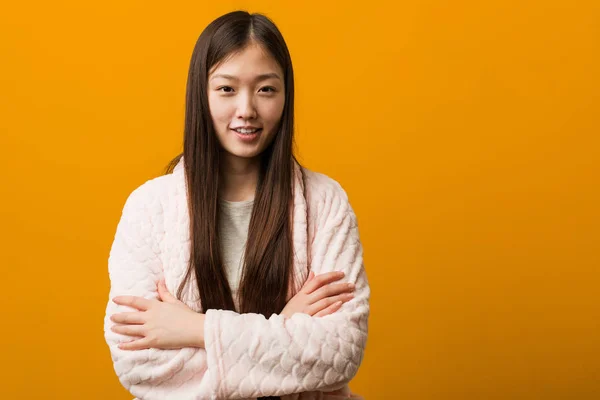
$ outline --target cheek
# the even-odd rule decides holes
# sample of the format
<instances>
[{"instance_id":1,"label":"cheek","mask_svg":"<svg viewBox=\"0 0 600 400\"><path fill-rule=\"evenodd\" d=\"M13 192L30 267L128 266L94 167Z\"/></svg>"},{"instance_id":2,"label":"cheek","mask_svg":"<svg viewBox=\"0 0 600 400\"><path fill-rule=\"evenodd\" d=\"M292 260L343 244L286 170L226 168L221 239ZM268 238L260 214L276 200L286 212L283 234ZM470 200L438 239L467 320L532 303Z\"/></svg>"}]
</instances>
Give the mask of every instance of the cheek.
<instances>
[{"instance_id":1,"label":"cheek","mask_svg":"<svg viewBox=\"0 0 600 400\"><path fill-rule=\"evenodd\" d=\"M209 104L210 112L214 125L220 125L224 123L229 123L231 116L234 111L233 107L227 102L222 99L218 97L209 97Z\"/></svg>"},{"instance_id":2,"label":"cheek","mask_svg":"<svg viewBox=\"0 0 600 400\"><path fill-rule=\"evenodd\" d=\"M283 110L284 106L284 99L281 99L277 101L272 101L265 104L261 112L261 114L264 120L270 122L268 123L274 124L278 122L282 115Z\"/></svg>"}]
</instances>

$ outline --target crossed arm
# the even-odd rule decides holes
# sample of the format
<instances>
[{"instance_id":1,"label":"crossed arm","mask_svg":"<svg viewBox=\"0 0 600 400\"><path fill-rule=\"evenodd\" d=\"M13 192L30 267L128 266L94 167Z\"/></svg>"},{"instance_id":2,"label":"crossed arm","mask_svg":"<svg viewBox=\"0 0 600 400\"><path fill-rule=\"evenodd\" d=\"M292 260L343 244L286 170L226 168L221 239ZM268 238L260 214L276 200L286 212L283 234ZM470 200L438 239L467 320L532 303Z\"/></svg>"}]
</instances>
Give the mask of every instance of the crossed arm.
<instances>
[{"instance_id":1,"label":"crossed arm","mask_svg":"<svg viewBox=\"0 0 600 400\"><path fill-rule=\"evenodd\" d=\"M312 248L312 272L318 275L334 271L344 271L346 281L355 285L354 299L346 302L336 313L320 317L297 313L289 318L274 314L269 318L256 314L239 314L231 311L210 310L204 315L190 316L187 330L172 324L173 331L190 333L189 338L178 338L188 346L181 348L157 348L156 344L161 335L148 339L142 349L128 350L118 346L137 336L113 331L114 323L110 317L128 310L128 306L111 301L114 297L131 296L143 298L141 307L159 299L165 303L161 315L166 318L184 310L176 310L179 305L164 300L166 288L161 288L162 266L152 247L147 229L150 225L143 194L138 188L127 200L119 223L109 258L111 289L105 317L105 338L109 346L116 372L121 382L133 395L146 400L171 398L184 399L247 398L315 391L331 391L343 387L356 373L361 361L366 343L370 293L362 260L362 251L354 214L346 198L336 199L341 205L335 213L330 213L319 222Z\"/></svg>"}]
</instances>

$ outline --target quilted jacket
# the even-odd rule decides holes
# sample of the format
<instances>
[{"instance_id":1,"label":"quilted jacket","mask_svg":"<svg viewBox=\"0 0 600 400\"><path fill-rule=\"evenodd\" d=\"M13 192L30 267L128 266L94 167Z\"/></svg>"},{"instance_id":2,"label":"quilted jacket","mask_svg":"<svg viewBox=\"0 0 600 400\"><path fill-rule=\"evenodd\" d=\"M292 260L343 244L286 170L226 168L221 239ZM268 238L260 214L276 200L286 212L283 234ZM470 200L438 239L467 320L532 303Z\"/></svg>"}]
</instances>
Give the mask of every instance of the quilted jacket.
<instances>
[{"instance_id":1,"label":"quilted jacket","mask_svg":"<svg viewBox=\"0 0 600 400\"><path fill-rule=\"evenodd\" d=\"M185 274L190 253L189 224L185 175L182 158L172 173L149 180L133 190L125 202L108 259L108 267L111 286L104 319L104 336L110 350L114 369L121 383L133 396L145 400L255 399L262 396L276 395L285 400L329 400L361 397L351 394L347 384L355 375L362 360L367 339L370 291L363 263L363 252L359 237L356 217L345 192L338 182L325 175L294 164L294 201L293 222L294 266L288 300L300 289L311 269L316 275L331 271L345 271L342 281L356 284L355 297L330 316L318 317L298 313L289 318L274 314L267 318L260 314L240 314L232 311L211 309L206 312L204 332L205 348L126 350L118 349L117 344L132 338L111 331L111 314L133 310L110 301L114 296L129 295L158 299L157 283L164 275L169 292L175 293ZM193 279L188 281L181 300L196 312L201 310L197 286Z\"/></svg>"}]
</instances>

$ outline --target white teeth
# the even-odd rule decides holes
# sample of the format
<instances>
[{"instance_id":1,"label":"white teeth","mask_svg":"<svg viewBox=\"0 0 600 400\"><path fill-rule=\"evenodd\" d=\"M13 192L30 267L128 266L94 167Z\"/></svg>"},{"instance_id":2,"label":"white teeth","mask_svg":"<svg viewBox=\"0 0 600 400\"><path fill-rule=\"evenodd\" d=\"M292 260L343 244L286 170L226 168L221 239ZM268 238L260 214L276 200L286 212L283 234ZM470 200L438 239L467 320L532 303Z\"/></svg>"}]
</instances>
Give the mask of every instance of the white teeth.
<instances>
[{"instance_id":1,"label":"white teeth","mask_svg":"<svg viewBox=\"0 0 600 400\"><path fill-rule=\"evenodd\" d=\"M246 134L254 133L258 131L258 129L247 129L239 128L234 130L239 133Z\"/></svg>"}]
</instances>

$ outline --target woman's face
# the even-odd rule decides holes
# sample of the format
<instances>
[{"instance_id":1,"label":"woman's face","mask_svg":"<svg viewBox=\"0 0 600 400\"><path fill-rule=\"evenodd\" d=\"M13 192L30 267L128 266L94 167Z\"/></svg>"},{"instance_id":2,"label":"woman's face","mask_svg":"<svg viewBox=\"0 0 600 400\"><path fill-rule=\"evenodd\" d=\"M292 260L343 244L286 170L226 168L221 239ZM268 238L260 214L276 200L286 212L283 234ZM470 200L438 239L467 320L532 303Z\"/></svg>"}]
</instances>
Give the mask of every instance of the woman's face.
<instances>
[{"instance_id":1,"label":"woman's face","mask_svg":"<svg viewBox=\"0 0 600 400\"><path fill-rule=\"evenodd\" d=\"M273 57L259 45L252 43L240 52L233 55L211 70L208 77L208 101L213 124L220 143L223 149L232 155L244 158L250 158L258 156L273 140L283 111L285 99L285 89L283 79L283 71ZM249 128L250 132L239 131L239 128Z\"/></svg>"}]
</instances>

